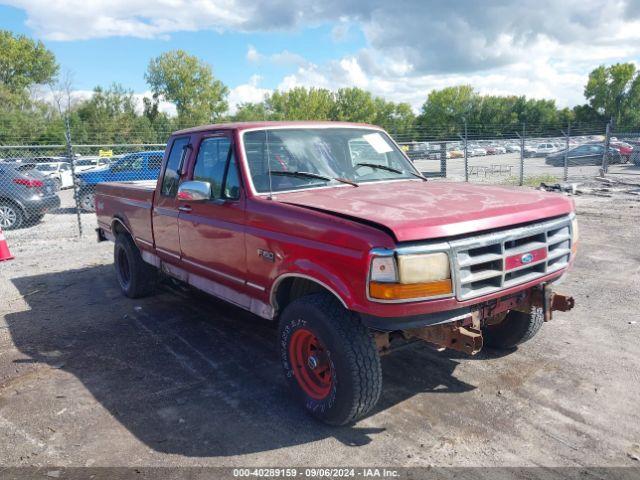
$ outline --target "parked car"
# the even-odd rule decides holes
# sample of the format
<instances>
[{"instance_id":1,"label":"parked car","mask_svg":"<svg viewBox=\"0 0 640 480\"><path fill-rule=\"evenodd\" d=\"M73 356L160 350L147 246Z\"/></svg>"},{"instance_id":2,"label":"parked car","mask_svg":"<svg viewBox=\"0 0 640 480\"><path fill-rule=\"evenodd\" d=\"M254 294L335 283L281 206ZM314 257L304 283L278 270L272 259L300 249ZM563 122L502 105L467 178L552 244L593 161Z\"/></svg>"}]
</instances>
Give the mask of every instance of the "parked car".
<instances>
[{"instance_id":1,"label":"parked car","mask_svg":"<svg viewBox=\"0 0 640 480\"><path fill-rule=\"evenodd\" d=\"M545 160L546 164L558 167L564 165L565 152L567 151L568 165L601 165L605 147L601 144L584 144L582 145L548 155ZM609 152L610 156L608 160L610 164L622 163L622 158L619 151L610 147Z\"/></svg>"},{"instance_id":2,"label":"parked car","mask_svg":"<svg viewBox=\"0 0 640 480\"><path fill-rule=\"evenodd\" d=\"M84 172L88 170L92 170L100 168L105 168L109 166L109 161L99 157L85 158L87 157L74 160L74 169L76 173L80 173Z\"/></svg>"},{"instance_id":3,"label":"parked car","mask_svg":"<svg viewBox=\"0 0 640 480\"><path fill-rule=\"evenodd\" d=\"M634 150L633 146L627 143L619 141L610 142L610 146L615 149L619 152L622 158L622 163L629 162Z\"/></svg>"},{"instance_id":4,"label":"parked car","mask_svg":"<svg viewBox=\"0 0 640 480\"><path fill-rule=\"evenodd\" d=\"M545 157L550 154L557 152L560 148L556 144L546 142L548 143L540 143L535 146L533 152L534 152L533 156L538 157ZM526 154L526 148L525 151Z\"/></svg>"},{"instance_id":5,"label":"parked car","mask_svg":"<svg viewBox=\"0 0 640 480\"><path fill-rule=\"evenodd\" d=\"M521 148L520 145L514 144L507 144L505 147L506 152L509 153L513 153L517 152L519 153Z\"/></svg>"},{"instance_id":6,"label":"parked car","mask_svg":"<svg viewBox=\"0 0 640 480\"><path fill-rule=\"evenodd\" d=\"M111 164L104 168L85 171L77 175L79 190L79 203L82 210L89 212L95 211L94 201L95 187L99 183L118 181L154 180L158 177L164 152L160 151L145 151L127 154L114 163Z\"/></svg>"},{"instance_id":7,"label":"parked car","mask_svg":"<svg viewBox=\"0 0 640 480\"><path fill-rule=\"evenodd\" d=\"M17 229L25 225L37 223L47 211L60 207L60 200L56 193L56 186L53 180L44 176L34 168L34 164L10 163L2 162L0 166L0 228L7 230Z\"/></svg>"},{"instance_id":8,"label":"parked car","mask_svg":"<svg viewBox=\"0 0 640 480\"><path fill-rule=\"evenodd\" d=\"M161 176L156 182L103 183L96 187L98 238L113 240L116 278L124 294L135 299L153 291L159 271L279 324L277 345L285 379L302 406L320 420L335 425L351 423L374 409L382 389L380 354L388 352L398 339L413 338L474 355L485 345L509 351L535 334L554 309L566 311L573 306L573 299L552 292L551 283L565 275L574 257L579 236L572 200L564 195L502 187L427 181L385 132L377 127L340 123L255 122L198 127L177 132L169 139Z\"/></svg>"},{"instance_id":9,"label":"parked car","mask_svg":"<svg viewBox=\"0 0 640 480\"><path fill-rule=\"evenodd\" d=\"M460 149L456 148L456 149L451 150L447 153L449 153L449 157L447 158L463 158L464 156L464 151Z\"/></svg>"},{"instance_id":10,"label":"parked car","mask_svg":"<svg viewBox=\"0 0 640 480\"><path fill-rule=\"evenodd\" d=\"M70 164L66 162L51 162L47 163L39 163L35 164L35 168L46 177L51 178L55 183L58 190L65 188L73 187L74 179L71 170Z\"/></svg>"},{"instance_id":11,"label":"parked car","mask_svg":"<svg viewBox=\"0 0 640 480\"><path fill-rule=\"evenodd\" d=\"M479 147L477 147L470 150L470 156L486 156L487 154L487 150L483 148Z\"/></svg>"}]
</instances>

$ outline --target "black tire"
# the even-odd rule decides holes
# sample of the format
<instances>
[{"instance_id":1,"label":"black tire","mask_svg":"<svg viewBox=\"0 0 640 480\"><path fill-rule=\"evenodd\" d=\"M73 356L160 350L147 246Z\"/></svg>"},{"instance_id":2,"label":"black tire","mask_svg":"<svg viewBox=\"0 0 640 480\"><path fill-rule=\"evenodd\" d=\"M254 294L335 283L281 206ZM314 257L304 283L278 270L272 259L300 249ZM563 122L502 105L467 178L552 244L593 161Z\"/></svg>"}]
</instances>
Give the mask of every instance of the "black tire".
<instances>
[{"instance_id":1,"label":"black tire","mask_svg":"<svg viewBox=\"0 0 640 480\"><path fill-rule=\"evenodd\" d=\"M146 263L142 258L139 250L128 234L119 234L116 238L114 249L114 265L117 279L122 291L127 297L134 298L145 296L151 293L157 284L158 274L157 270L152 266Z\"/></svg>"},{"instance_id":2,"label":"black tire","mask_svg":"<svg viewBox=\"0 0 640 480\"><path fill-rule=\"evenodd\" d=\"M357 315L345 309L332 294L325 293L317 293L298 298L286 307L280 318L279 331L280 353L286 379L293 393L303 404L309 413L319 420L331 425L342 425L350 423L364 416L374 408L380 396L382 387L382 374L380 360L374 340L369 330L362 325ZM325 363L329 368L330 386L326 395L321 398L314 398L304 389L295 372L310 365L293 365L292 352L292 339L305 334L309 332L317 338L324 348L323 352Z\"/></svg>"},{"instance_id":3,"label":"black tire","mask_svg":"<svg viewBox=\"0 0 640 480\"><path fill-rule=\"evenodd\" d=\"M0 228L3 230L13 230L22 227L25 221L25 216L23 210L13 202L5 200L0 200Z\"/></svg>"},{"instance_id":4,"label":"black tire","mask_svg":"<svg viewBox=\"0 0 640 480\"><path fill-rule=\"evenodd\" d=\"M28 226L32 226L37 224L41 222L44 216L44 214L39 214L30 216L27 219L26 218L24 224Z\"/></svg>"},{"instance_id":5,"label":"black tire","mask_svg":"<svg viewBox=\"0 0 640 480\"><path fill-rule=\"evenodd\" d=\"M60 191L62 188L62 180L58 178L53 179L53 180L55 187L56 191Z\"/></svg>"},{"instance_id":6,"label":"black tire","mask_svg":"<svg viewBox=\"0 0 640 480\"><path fill-rule=\"evenodd\" d=\"M510 311L502 322L494 325L489 325L483 328L483 345L499 350L504 349L512 349L518 345L528 341L536 335L544 322L543 314L538 311L530 313L526 313L517 311Z\"/></svg>"}]
</instances>

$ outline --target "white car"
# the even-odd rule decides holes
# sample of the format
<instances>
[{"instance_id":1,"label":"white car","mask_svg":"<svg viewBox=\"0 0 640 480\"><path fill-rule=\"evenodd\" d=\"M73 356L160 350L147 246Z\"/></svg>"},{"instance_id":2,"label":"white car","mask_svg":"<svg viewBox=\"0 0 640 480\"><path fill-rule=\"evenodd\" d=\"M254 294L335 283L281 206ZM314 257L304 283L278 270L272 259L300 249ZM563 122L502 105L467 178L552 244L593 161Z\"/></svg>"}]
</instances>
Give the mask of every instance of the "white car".
<instances>
[{"instance_id":1,"label":"white car","mask_svg":"<svg viewBox=\"0 0 640 480\"><path fill-rule=\"evenodd\" d=\"M78 173L93 169L107 167L109 164L108 160L98 157L93 158L81 158L74 160L74 169L76 173Z\"/></svg>"},{"instance_id":2,"label":"white car","mask_svg":"<svg viewBox=\"0 0 640 480\"><path fill-rule=\"evenodd\" d=\"M549 155L547 154L555 153L560 150L559 149L557 145L553 143L539 143L535 148L535 156L543 157Z\"/></svg>"},{"instance_id":3,"label":"white car","mask_svg":"<svg viewBox=\"0 0 640 480\"><path fill-rule=\"evenodd\" d=\"M487 153L486 149L478 147L479 148L473 148L470 153L471 153L471 156L486 156L487 154Z\"/></svg>"},{"instance_id":4,"label":"white car","mask_svg":"<svg viewBox=\"0 0 640 480\"><path fill-rule=\"evenodd\" d=\"M53 179L59 189L73 187L74 179L71 170L70 164L66 162L47 162L35 164L35 169L47 177Z\"/></svg>"},{"instance_id":5,"label":"white car","mask_svg":"<svg viewBox=\"0 0 640 480\"><path fill-rule=\"evenodd\" d=\"M520 145L514 144L507 144L505 148L506 152L509 153L520 152Z\"/></svg>"}]
</instances>

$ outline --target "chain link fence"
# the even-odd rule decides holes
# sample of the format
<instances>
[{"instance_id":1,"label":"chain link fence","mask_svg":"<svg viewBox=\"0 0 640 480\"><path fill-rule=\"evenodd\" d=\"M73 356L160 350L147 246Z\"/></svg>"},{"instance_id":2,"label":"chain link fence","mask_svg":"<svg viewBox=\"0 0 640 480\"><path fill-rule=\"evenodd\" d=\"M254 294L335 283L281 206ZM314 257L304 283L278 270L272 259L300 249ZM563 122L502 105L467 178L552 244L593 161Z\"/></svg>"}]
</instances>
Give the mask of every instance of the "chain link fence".
<instances>
[{"instance_id":1,"label":"chain link fence","mask_svg":"<svg viewBox=\"0 0 640 480\"><path fill-rule=\"evenodd\" d=\"M437 179L510 185L538 186L542 183L572 182L603 175L640 174L640 132L617 132L609 125L571 126L561 129L538 125L524 125L502 129L500 135L488 133L483 126L463 124L452 130L418 128L402 133L390 133L423 175ZM61 239L90 235L95 225L93 197L95 188L99 183L115 181L154 180L159 176L165 144L102 144L80 145L68 143L55 145L18 145L0 146L0 225L10 241L27 242L37 241L42 232Z\"/></svg>"}]
</instances>

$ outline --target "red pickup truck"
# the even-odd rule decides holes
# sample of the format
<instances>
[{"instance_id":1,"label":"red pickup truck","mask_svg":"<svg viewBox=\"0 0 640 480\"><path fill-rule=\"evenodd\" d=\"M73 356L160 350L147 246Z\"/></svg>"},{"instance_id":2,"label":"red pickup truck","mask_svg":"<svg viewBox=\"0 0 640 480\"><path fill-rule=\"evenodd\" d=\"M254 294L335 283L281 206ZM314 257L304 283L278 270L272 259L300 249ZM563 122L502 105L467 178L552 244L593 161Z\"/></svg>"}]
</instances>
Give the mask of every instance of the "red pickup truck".
<instances>
[{"instance_id":1,"label":"red pickup truck","mask_svg":"<svg viewBox=\"0 0 640 480\"><path fill-rule=\"evenodd\" d=\"M566 273L576 253L578 229L572 201L565 196L527 189L427 181L384 130L370 125L327 122L255 122L204 126L175 132L169 140L158 181L99 184L95 196L99 240L115 240L114 260L117 279L125 295L133 298L150 293L160 276L167 275L278 323L281 362L290 388L312 415L330 424L347 424L370 412L380 396L382 379L379 355L390 351L396 343L416 339L475 355L484 345L507 350L533 337L554 310L569 310L574 299L554 293L549 287Z\"/></svg>"}]
</instances>

